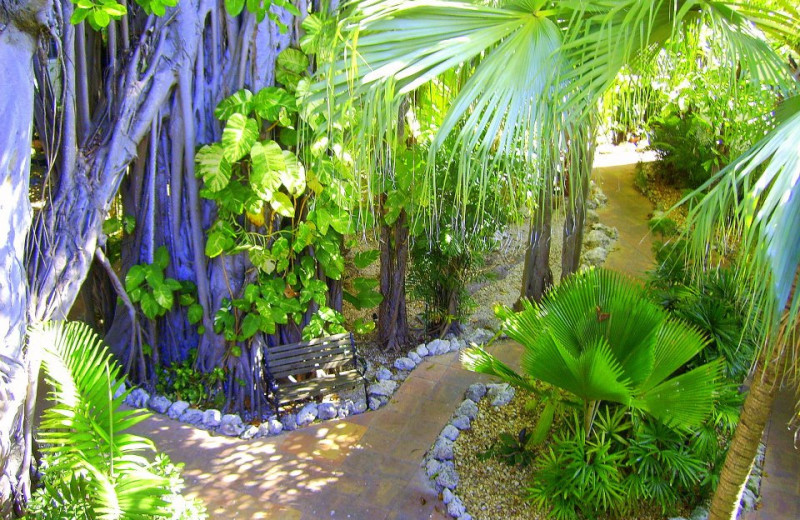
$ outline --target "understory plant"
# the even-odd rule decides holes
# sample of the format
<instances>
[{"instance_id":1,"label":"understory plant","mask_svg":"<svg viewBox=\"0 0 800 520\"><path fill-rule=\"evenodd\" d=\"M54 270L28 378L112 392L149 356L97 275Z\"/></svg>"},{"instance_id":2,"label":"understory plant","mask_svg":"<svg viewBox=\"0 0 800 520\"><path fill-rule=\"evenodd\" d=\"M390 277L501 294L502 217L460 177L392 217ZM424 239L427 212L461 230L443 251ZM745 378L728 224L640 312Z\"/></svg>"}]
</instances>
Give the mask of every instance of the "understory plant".
<instances>
[{"instance_id":1,"label":"understory plant","mask_svg":"<svg viewBox=\"0 0 800 520\"><path fill-rule=\"evenodd\" d=\"M644 289L631 279L605 269L591 269L573 275L548 294L539 304L524 300L522 312L516 313L506 309L498 309L506 334L526 347L521 362L522 376L481 348L473 347L462 354L462 364L470 370L497 376L510 384L533 391L532 380L538 379L568 392L583 408L583 431L590 433L600 402L615 402L647 414L673 427L690 427L699 425L710 412L719 387L722 364L720 359L686 370L686 364L705 348L707 342L697 330L670 316L665 310L648 299Z\"/></svg>"},{"instance_id":2,"label":"understory plant","mask_svg":"<svg viewBox=\"0 0 800 520\"><path fill-rule=\"evenodd\" d=\"M42 362L48 384L54 388L49 396L53 405L44 411L38 437L44 455L42 485L31 504L29 513L35 518L116 519L175 519L206 518L203 506L180 497L182 485L178 470L163 454L152 459L145 455L156 450L151 440L125 432L131 427L145 419L149 415L139 410L125 410L120 407L129 391L121 391L123 383L120 368L112 359L99 338L87 325L78 322L66 323L47 323L31 332L30 340L40 345L43 353Z\"/></svg>"}]
</instances>

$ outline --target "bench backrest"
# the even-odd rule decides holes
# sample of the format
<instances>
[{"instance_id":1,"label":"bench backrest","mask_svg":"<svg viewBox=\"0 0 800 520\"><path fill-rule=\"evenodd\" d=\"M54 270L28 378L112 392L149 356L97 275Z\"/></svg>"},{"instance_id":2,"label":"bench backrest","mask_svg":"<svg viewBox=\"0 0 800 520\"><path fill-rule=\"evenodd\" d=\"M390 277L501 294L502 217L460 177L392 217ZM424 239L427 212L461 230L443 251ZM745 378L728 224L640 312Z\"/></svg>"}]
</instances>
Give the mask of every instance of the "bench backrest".
<instances>
[{"instance_id":1,"label":"bench backrest","mask_svg":"<svg viewBox=\"0 0 800 520\"><path fill-rule=\"evenodd\" d=\"M351 333L343 333L337 335L291 344L268 347L266 351L266 364L269 375L275 379L311 372L318 369L329 369L339 367L354 361L354 354L353 341Z\"/></svg>"}]
</instances>

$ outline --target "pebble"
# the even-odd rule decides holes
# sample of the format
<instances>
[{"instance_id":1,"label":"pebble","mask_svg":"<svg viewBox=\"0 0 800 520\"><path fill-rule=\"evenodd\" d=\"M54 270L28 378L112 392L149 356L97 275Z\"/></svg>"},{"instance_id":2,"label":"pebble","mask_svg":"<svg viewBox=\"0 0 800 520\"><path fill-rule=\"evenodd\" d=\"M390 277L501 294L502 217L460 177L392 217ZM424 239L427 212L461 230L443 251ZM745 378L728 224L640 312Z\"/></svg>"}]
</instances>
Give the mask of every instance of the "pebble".
<instances>
[{"instance_id":1,"label":"pebble","mask_svg":"<svg viewBox=\"0 0 800 520\"><path fill-rule=\"evenodd\" d=\"M509 403L515 394L515 389L505 382L501 384L491 384L487 385L487 395L492 406L503 406Z\"/></svg>"},{"instance_id":2,"label":"pebble","mask_svg":"<svg viewBox=\"0 0 800 520\"><path fill-rule=\"evenodd\" d=\"M148 404L149 408L154 411L161 414L165 414L172 404L172 402L166 397L158 395L154 395L150 397Z\"/></svg>"},{"instance_id":3,"label":"pebble","mask_svg":"<svg viewBox=\"0 0 800 520\"><path fill-rule=\"evenodd\" d=\"M376 373L375 377L376 377L377 381L391 380L393 375L391 371L385 367L381 367Z\"/></svg>"},{"instance_id":4,"label":"pebble","mask_svg":"<svg viewBox=\"0 0 800 520\"><path fill-rule=\"evenodd\" d=\"M196 408L188 408L180 417L180 421L184 422L184 423L197 426L198 425L202 425L204 420L204 412Z\"/></svg>"},{"instance_id":5,"label":"pebble","mask_svg":"<svg viewBox=\"0 0 800 520\"><path fill-rule=\"evenodd\" d=\"M259 432L259 428L253 425L250 425L241 433L240 438L247 440L251 439L257 436Z\"/></svg>"},{"instance_id":6,"label":"pebble","mask_svg":"<svg viewBox=\"0 0 800 520\"><path fill-rule=\"evenodd\" d=\"M295 414L287 413L282 416L280 420L283 426L283 429L287 431L292 431L297 429L297 424Z\"/></svg>"},{"instance_id":7,"label":"pebble","mask_svg":"<svg viewBox=\"0 0 800 520\"><path fill-rule=\"evenodd\" d=\"M421 357L425 357L430 355L430 353L428 349L425 344L420 344L415 350L416 354Z\"/></svg>"},{"instance_id":8,"label":"pebble","mask_svg":"<svg viewBox=\"0 0 800 520\"><path fill-rule=\"evenodd\" d=\"M358 415L365 412L367 409L367 403L365 399L359 399L353 403L353 407L350 411L352 415Z\"/></svg>"},{"instance_id":9,"label":"pebble","mask_svg":"<svg viewBox=\"0 0 800 520\"><path fill-rule=\"evenodd\" d=\"M466 513L466 509L462 502L461 502L460 498L454 496L452 500L447 507L448 512L452 517L457 518Z\"/></svg>"},{"instance_id":10,"label":"pebble","mask_svg":"<svg viewBox=\"0 0 800 520\"><path fill-rule=\"evenodd\" d=\"M318 418L321 420L328 420L337 417L338 413L337 407L334 403L326 402L321 404L317 407L318 413ZM346 407L344 409L346 412Z\"/></svg>"},{"instance_id":11,"label":"pebble","mask_svg":"<svg viewBox=\"0 0 800 520\"><path fill-rule=\"evenodd\" d=\"M176 401L171 405L167 411L167 416L173 419L178 419L190 406L189 402L181 401Z\"/></svg>"},{"instance_id":12,"label":"pebble","mask_svg":"<svg viewBox=\"0 0 800 520\"><path fill-rule=\"evenodd\" d=\"M454 490L457 486L459 481L459 477L452 462L444 462L441 466L435 477L435 483L441 488Z\"/></svg>"},{"instance_id":13,"label":"pebble","mask_svg":"<svg viewBox=\"0 0 800 520\"><path fill-rule=\"evenodd\" d=\"M244 425L240 416L236 414L227 414L222 416L219 430L222 434L234 437L241 435L244 430Z\"/></svg>"},{"instance_id":14,"label":"pebble","mask_svg":"<svg viewBox=\"0 0 800 520\"><path fill-rule=\"evenodd\" d=\"M431 355L439 355L447 353L450 351L450 343L448 340L436 339L431 342L427 344L427 348Z\"/></svg>"},{"instance_id":15,"label":"pebble","mask_svg":"<svg viewBox=\"0 0 800 520\"><path fill-rule=\"evenodd\" d=\"M474 420L478 414L478 406L473 400L465 399L459 406L456 411L457 414L467 416L470 420Z\"/></svg>"},{"instance_id":16,"label":"pebble","mask_svg":"<svg viewBox=\"0 0 800 520\"><path fill-rule=\"evenodd\" d=\"M381 402L377 397L372 397L372 395L369 399L369 409L374 411L380 408L382 403Z\"/></svg>"},{"instance_id":17,"label":"pebble","mask_svg":"<svg viewBox=\"0 0 800 520\"><path fill-rule=\"evenodd\" d=\"M277 435L281 433L284 428L284 424L280 421L273 417L268 420L266 424L268 425L268 431L269 435Z\"/></svg>"},{"instance_id":18,"label":"pebble","mask_svg":"<svg viewBox=\"0 0 800 520\"><path fill-rule=\"evenodd\" d=\"M452 502L455 497L450 489L445 488L443 491L442 496L442 500L445 505L450 504L448 503Z\"/></svg>"},{"instance_id":19,"label":"pebble","mask_svg":"<svg viewBox=\"0 0 800 520\"><path fill-rule=\"evenodd\" d=\"M222 416L220 411L215 409L209 409L204 412L203 417L203 424L206 428L210 429L218 427L221 421Z\"/></svg>"},{"instance_id":20,"label":"pebble","mask_svg":"<svg viewBox=\"0 0 800 520\"><path fill-rule=\"evenodd\" d=\"M487 389L486 385L482 383L475 383L470 385L466 393L466 398L471 400L477 403L486 395Z\"/></svg>"},{"instance_id":21,"label":"pebble","mask_svg":"<svg viewBox=\"0 0 800 520\"><path fill-rule=\"evenodd\" d=\"M451 420L451 424L460 430L466 430L470 429L471 425L470 418L464 415L459 415Z\"/></svg>"},{"instance_id":22,"label":"pebble","mask_svg":"<svg viewBox=\"0 0 800 520\"><path fill-rule=\"evenodd\" d=\"M441 466L441 462L433 458L429 458L425 464L425 469L426 473L429 478L434 478L438 472Z\"/></svg>"},{"instance_id":23,"label":"pebble","mask_svg":"<svg viewBox=\"0 0 800 520\"><path fill-rule=\"evenodd\" d=\"M412 351L408 353L408 358L412 360L415 364L417 364L421 363L422 359L423 358L416 353L417 352Z\"/></svg>"},{"instance_id":24,"label":"pebble","mask_svg":"<svg viewBox=\"0 0 800 520\"><path fill-rule=\"evenodd\" d=\"M308 403L297 413L296 417L296 421L298 426L304 426L309 424L315 420L318 416L318 408L316 403Z\"/></svg>"},{"instance_id":25,"label":"pebble","mask_svg":"<svg viewBox=\"0 0 800 520\"><path fill-rule=\"evenodd\" d=\"M608 254L607 250L601 247L597 247L587 251L584 255L583 260L587 263L591 265L598 266L604 263Z\"/></svg>"},{"instance_id":26,"label":"pebble","mask_svg":"<svg viewBox=\"0 0 800 520\"><path fill-rule=\"evenodd\" d=\"M454 456L453 447L453 442L447 439L439 437L434 445L432 453L433 458L440 461L447 461L452 460Z\"/></svg>"},{"instance_id":27,"label":"pebble","mask_svg":"<svg viewBox=\"0 0 800 520\"><path fill-rule=\"evenodd\" d=\"M381 396L388 397L392 395L397 387L397 382L390 380L384 380L373 384L368 387L367 392L370 395Z\"/></svg>"},{"instance_id":28,"label":"pebble","mask_svg":"<svg viewBox=\"0 0 800 520\"><path fill-rule=\"evenodd\" d=\"M454 426L449 424L444 427L441 433L441 437L451 441L455 441L458 437L461 432Z\"/></svg>"},{"instance_id":29,"label":"pebble","mask_svg":"<svg viewBox=\"0 0 800 520\"><path fill-rule=\"evenodd\" d=\"M136 388L128 395L127 400L128 404L136 408L146 408L150 397L148 393L144 390L140 388Z\"/></svg>"},{"instance_id":30,"label":"pebble","mask_svg":"<svg viewBox=\"0 0 800 520\"><path fill-rule=\"evenodd\" d=\"M416 365L414 361L407 357L402 357L395 360L394 367L399 370L404 371L409 371L414 369Z\"/></svg>"}]
</instances>

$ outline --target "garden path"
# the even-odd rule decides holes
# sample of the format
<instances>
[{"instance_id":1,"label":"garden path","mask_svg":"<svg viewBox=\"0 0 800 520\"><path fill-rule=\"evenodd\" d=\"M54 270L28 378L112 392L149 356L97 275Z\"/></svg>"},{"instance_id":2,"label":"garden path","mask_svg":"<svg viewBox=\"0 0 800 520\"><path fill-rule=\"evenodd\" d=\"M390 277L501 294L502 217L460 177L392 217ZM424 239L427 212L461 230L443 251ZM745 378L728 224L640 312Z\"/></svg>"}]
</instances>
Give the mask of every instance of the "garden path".
<instances>
[{"instance_id":1,"label":"garden path","mask_svg":"<svg viewBox=\"0 0 800 520\"><path fill-rule=\"evenodd\" d=\"M207 505L210 519L248 519L315 520L322 518L385 520L449 519L420 466L423 457L453 413L468 385L487 377L463 370L455 353L426 359L412 372L385 408L342 420L330 421L269 438L246 441L212 434L157 415L134 427L135 432L149 437L175 461L183 461L187 495L200 497ZM605 266L639 277L652 265L651 241L646 222L652 206L633 186L634 163L644 156L632 152L624 156L598 157L594 177L608 198L608 205L598 211L601 222L618 228L620 234L616 249L610 253ZM782 395L770 427L763 492L765 506L748 516L746 520L771 520L800 518L798 491L800 460L792 445L790 433L781 428L791 414L791 395ZM488 349L512 366L517 365L523 347L511 341L500 341Z\"/></svg>"}]
</instances>

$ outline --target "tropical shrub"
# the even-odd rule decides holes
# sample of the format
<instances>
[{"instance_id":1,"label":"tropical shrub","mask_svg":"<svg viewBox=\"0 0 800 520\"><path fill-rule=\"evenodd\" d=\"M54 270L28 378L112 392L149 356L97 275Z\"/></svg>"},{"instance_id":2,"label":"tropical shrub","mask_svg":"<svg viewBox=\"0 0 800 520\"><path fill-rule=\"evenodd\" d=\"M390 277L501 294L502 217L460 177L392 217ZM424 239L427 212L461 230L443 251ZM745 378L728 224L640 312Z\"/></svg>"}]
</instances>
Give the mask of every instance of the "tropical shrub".
<instances>
[{"instance_id":1,"label":"tropical shrub","mask_svg":"<svg viewBox=\"0 0 800 520\"><path fill-rule=\"evenodd\" d=\"M587 435L577 414L567 431L556 434L548 449L534 463L537 469L528 491L528 497L537 507L548 510L558 520L574 520L580 518L596 518L599 514L613 518L631 518L657 507L663 515L677 515L684 509L691 509L706 498L715 485L733 428L738 420L738 406L741 402L741 395L733 389L726 389L711 414L699 427L690 429L674 429L647 415L615 404L601 405L591 434Z\"/></svg>"},{"instance_id":2,"label":"tropical shrub","mask_svg":"<svg viewBox=\"0 0 800 520\"><path fill-rule=\"evenodd\" d=\"M686 366L692 367L698 364L719 359L723 360L725 377L736 383L741 383L750 369L759 335L759 322L752 318L758 314L738 288L735 272L732 268L711 269L699 273L686 271L685 242L679 241L673 244L662 245L657 252L658 267L651 273L648 288L652 298L677 318L697 328L709 339L709 346Z\"/></svg>"},{"instance_id":3,"label":"tropical shrub","mask_svg":"<svg viewBox=\"0 0 800 520\"><path fill-rule=\"evenodd\" d=\"M175 467L164 457L151 461L143 455L156 449L150 440L124 432L148 415L138 410L122 410L121 405L128 392L120 391L123 381L118 367L99 338L84 323L46 323L39 329L31 331L31 341L41 345L43 354L42 361L47 380L53 389L50 395L53 405L44 411L38 438L45 458L43 484L31 506L31 513L37 518L115 519L120 518L205 518L201 506L181 500L179 493L182 486Z\"/></svg>"},{"instance_id":4,"label":"tropical shrub","mask_svg":"<svg viewBox=\"0 0 800 520\"><path fill-rule=\"evenodd\" d=\"M644 289L633 281L611 271L592 269L572 276L552 291L538 304L526 301L521 312L515 313L503 308L497 314L504 320L503 327L507 334L525 347L521 365L524 375L520 375L479 347L469 349L462 354L462 363L468 369L497 376L511 384L533 390L530 379L539 379L564 390L576 398L584 410L584 431L590 432L600 401L617 402L646 413L670 426L698 426L711 410L715 395L720 385L721 359L684 371L685 365L704 349L707 342L697 330L673 318L663 309L648 299Z\"/></svg>"}]
</instances>

